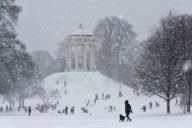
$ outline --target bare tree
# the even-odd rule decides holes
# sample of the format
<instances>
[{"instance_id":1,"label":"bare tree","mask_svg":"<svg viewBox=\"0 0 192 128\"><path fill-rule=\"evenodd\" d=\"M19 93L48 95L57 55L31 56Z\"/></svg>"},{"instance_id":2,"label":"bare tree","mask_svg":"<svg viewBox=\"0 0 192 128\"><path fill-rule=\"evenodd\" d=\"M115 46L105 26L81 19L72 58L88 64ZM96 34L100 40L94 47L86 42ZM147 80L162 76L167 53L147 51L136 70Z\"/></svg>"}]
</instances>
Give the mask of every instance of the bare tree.
<instances>
[{"instance_id":1,"label":"bare tree","mask_svg":"<svg viewBox=\"0 0 192 128\"><path fill-rule=\"evenodd\" d=\"M186 85L184 91L184 95L187 95L187 112L191 112L190 111L192 96L192 69L191 65L192 59L192 25L192 16L188 15L182 15L174 17L175 22L176 26L175 25L175 30L177 30L177 43L180 44L180 49L182 54L180 55L182 60L183 69L183 73L185 78L186 83L184 84Z\"/></svg>"},{"instance_id":2,"label":"bare tree","mask_svg":"<svg viewBox=\"0 0 192 128\"><path fill-rule=\"evenodd\" d=\"M104 74L114 79L119 81L124 82L125 79L130 79L129 77L132 72L131 70L133 66L134 59L134 50L137 43L136 39L136 35L132 29L132 27L126 20L116 17L106 17L106 18L99 20L94 32L97 39L97 59L96 63L97 69L103 73ZM123 75L125 74L129 73L128 74L130 75ZM128 71L129 69L129 72L125 72Z\"/></svg>"},{"instance_id":3,"label":"bare tree","mask_svg":"<svg viewBox=\"0 0 192 128\"><path fill-rule=\"evenodd\" d=\"M44 82L40 81L42 82L38 82L36 85L36 86L33 87L34 91L35 94L38 95L38 96L43 102L47 107L50 107L53 102L55 102L59 97L60 99L60 95L59 90L55 89L57 90L49 90L42 87L42 83Z\"/></svg>"},{"instance_id":4,"label":"bare tree","mask_svg":"<svg viewBox=\"0 0 192 128\"><path fill-rule=\"evenodd\" d=\"M38 79L43 79L49 75L55 72L55 68L56 68L55 66L53 57L51 56L49 52L40 50L39 51L35 51L31 53L33 58L33 60L35 64L35 69L34 67L36 76Z\"/></svg>"},{"instance_id":5,"label":"bare tree","mask_svg":"<svg viewBox=\"0 0 192 128\"><path fill-rule=\"evenodd\" d=\"M175 31L175 22L171 12L170 12L169 16L166 17L161 20L159 28L155 29L150 38L145 42L143 54L140 56L140 60L136 68L137 74L137 80L136 85L142 90L152 95L156 95L165 100L166 100L167 104L167 113L170 113L170 104L171 100L175 98L182 90L182 75L180 67L180 45L177 43L176 36L177 31Z\"/></svg>"}]
</instances>

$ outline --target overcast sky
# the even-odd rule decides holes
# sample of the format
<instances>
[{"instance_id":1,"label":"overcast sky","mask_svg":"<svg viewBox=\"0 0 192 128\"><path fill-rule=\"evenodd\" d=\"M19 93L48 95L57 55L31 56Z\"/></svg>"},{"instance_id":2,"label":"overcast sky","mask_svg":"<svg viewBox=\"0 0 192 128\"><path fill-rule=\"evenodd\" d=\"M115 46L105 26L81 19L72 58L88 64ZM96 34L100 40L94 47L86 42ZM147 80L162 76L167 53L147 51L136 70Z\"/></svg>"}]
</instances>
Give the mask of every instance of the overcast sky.
<instances>
[{"instance_id":1,"label":"overcast sky","mask_svg":"<svg viewBox=\"0 0 192 128\"><path fill-rule=\"evenodd\" d=\"M148 36L150 32L150 29L158 23L161 17L166 16L166 15L170 9L173 9L175 13L180 14L186 13L188 14L192 14L192 0L17 0L17 3L22 6L23 10L20 16L19 23L17 29L19 35L19 39L23 41L28 47L28 51L41 50L45 50L49 51L53 55L55 55L58 43L64 40L65 36L72 32L76 29L79 24L83 24L85 29L92 32L96 24L99 19L108 16L117 16L122 17L126 20L132 25L134 30L138 34L137 39L140 41L145 40Z\"/></svg>"}]
</instances>

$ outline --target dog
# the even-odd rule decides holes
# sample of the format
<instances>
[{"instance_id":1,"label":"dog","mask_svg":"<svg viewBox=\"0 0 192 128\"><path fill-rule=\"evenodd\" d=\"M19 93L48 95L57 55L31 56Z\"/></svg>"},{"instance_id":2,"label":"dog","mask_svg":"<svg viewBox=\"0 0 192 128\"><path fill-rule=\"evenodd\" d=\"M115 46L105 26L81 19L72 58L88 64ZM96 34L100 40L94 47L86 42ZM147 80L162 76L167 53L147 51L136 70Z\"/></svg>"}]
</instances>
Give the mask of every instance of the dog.
<instances>
[{"instance_id":1,"label":"dog","mask_svg":"<svg viewBox=\"0 0 192 128\"><path fill-rule=\"evenodd\" d=\"M119 122L124 122L125 120L125 116L124 116L121 114L119 114Z\"/></svg>"}]
</instances>

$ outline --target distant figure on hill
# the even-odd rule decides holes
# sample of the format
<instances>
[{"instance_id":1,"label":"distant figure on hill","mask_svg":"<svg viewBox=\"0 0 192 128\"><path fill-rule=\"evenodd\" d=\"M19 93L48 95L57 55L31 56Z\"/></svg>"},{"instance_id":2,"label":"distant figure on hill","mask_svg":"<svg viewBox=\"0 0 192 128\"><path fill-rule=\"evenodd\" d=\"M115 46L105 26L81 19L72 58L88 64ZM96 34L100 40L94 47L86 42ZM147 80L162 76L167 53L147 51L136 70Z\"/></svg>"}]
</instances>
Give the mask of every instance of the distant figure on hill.
<instances>
[{"instance_id":1,"label":"distant figure on hill","mask_svg":"<svg viewBox=\"0 0 192 128\"><path fill-rule=\"evenodd\" d=\"M110 105L108 108L108 111L111 112L113 111L113 106Z\"/></svg>"},{"instance_id":2,"label":"distant figure on hill","mask_svg":"<svg viewBox=\"0 0 192 128\"><path fill-rule=\"evenodd\" d=\"M74 114L75 110L74 106L72 106L70 110L70 114Z\"/></svg>"},{"instance_id":3,"label":"distant figure on hill","mask_svg":"<svg viewBox=\"0 0 192 128\"><path fill-rule=\"evenodd\" d=\"M61 112L62 111L58 110L58 114L61 114Z\"/></svg>"},{"instance_id":4,"label":"distant figure on hill","mask_svg":"<svg viewBox=\"0 0 192 128\"><path fill-rule=\"evenodd\" d=\"M147 107L145 106L147 105L143 105L143 107L141 109L144 111L142 112L146 112Z\"/></svg>"},{"instance_id":5,"label":"distant figure on hill","mask_svg":"<svg viewBox=\"0 0 192 128\"><path fill-rule=\"evenodd\" d=\"M116 111L116 107L113 107L114 113Z\"/></svg>"},{"instance_id":6,"label":"distant figure on hill","mask_svg":"<svg viewBox=\"0 0 192 128\"><path fill-rule=\"evenodd\" d=\"M68 115L68 106L66 106L65 110L65 114Z\"/></svg>"},{"instance_id":7,"label":"distant figure on hill","mask_svg":"<svg viewBox=\"0 0 192 128\"><path fill-rule=\"evenodd\" d=\"M98 94L95 94L95 100L98 100L99 98Z\"/></svg>"},{"instance_id":8,"label":"distant figure on hill","mask_svg":"<svg viewBox=\"0 0 192 128\"><path fill-rule=\"evenodd\" d=\"M176 99L175 104L177 107L178 103L178 99Z\"/></svg>"},{"instance_id":9,"label":"distant figure on hill","mask_svg":"<svg viewBox=\"0 0 192 128\"><path fill-rule=\"evenodd\" d=\"M157 101L156 103L156 107L159 107L160 105Z\"/></svg>"},{"instance_id":10,"label":"distant figure on hill","mask_svg":"<svg viewBox=\"0 0 192 128\"><path fill-rule=\"evenodd\" d=\"M127 119L127 121L132 121L132 120L129 116L130 113L132 113L132 109L130 104L129 104L128 100L125 100L125 112Z\"/></svg>"},{"instance_id":11,"label":"distant figure on hill","mask_svg":"<svg viewBox=\"0 0 192 128\"><path fill-rule=\"evenodd\" d=\"M97 101L95 98L94 101L95 106Z\"/></svg>"},{"instance_id":12,"label":"distant figure on hill","mask_svg":"<svg viewBox=\"0 0 192 128\"><path fill-rule=\"evenodd\" d=\"M118 97L123 97L123 95L121 91L119 91L119 93Z\"/></svg>"},{"instance_id":13,"label":"distant figure on hill","mask_svg":"<svg viewBox=\"0 0 192 128\"><path fill-rule=\"evenodd\" d=\"M87 101L86 106L89 106L90 102L90 99L88 99L88 103Z\"/></svg>"},{"instance_id":14,"label":"distant figure on hill","mask_svg":"<svg viewBox=\"0 0 192 128\"><path fill-rule=\"evenodd\" d=\"M7 104L6 107L6 111L10 110L9 109Z\"/></svg>"},{"instance_id":15,"label":"distant figure on hill","mask_svg":"<svg viewBox=\"0 0 192 128\"><path fill-rule=\"evenodd\" d=\"M81 109L83 113L87 114L88 113L88 109L87 109L84 107L81 108Z\"/></svg>"},{"instance_id":16,"label":"distant figure on hill","mask_svg":"<svg viewBox=\"0 0 192 128\"><path fill-rule=\"evenodd\" d=\"M30 105L28 108L28 116L32 115L31 114L31 112L32 110Z\"/></svg>"},{"instance_id":17,"label":"distant figure on hill","mask_svg":"<svg viewBox=\"0 0 192 128\"><path fill-rule=\"evenodd\" d=\"M3 107L1 105L0 111L3 112Z\"/></svg>"},{"instance_id":18,"label":"distant figure on hill","mask_svg":"<svg viewBox=\"0 0 192 128\"><path fill-rule=\"evenodd\" d=\"M105 96L105 100L106 100L110 99L110 95L108 94L106 95Z\"/></svg>"},{"instance_id":19,"label":"distant figure on hill","mask_svg":"<svg viewBox=\"0 0 192 128\"><path fill-rule=\"evenodd\" d=\"M149 102L149 108L152 109L152 107L153 103L151 102Z\"/></svg>"},{"instance_id":20,"label":"distant figure on hill","mask_svg":"<svg viewBox=\"0 0 192 128\"><path fill-rule=\"evenodd\" d=\"M64 82L64 87L68 86L67 85L67 82L65 80Z\"/></svg>"}]
</instances>

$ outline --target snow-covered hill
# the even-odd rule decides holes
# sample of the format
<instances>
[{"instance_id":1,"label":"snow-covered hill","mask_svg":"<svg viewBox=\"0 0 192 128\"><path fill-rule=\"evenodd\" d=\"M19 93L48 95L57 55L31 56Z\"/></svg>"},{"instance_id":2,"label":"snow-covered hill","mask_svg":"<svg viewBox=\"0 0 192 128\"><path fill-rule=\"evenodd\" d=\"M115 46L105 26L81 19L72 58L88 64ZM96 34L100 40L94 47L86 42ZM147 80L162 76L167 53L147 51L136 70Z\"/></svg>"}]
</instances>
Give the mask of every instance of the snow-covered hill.
<instances>
[{"instance_id":1,"label":"snow-covered hill","mask_svg":"<svg viewBox=\"0 0 192 128\"><path fill-rule=\"evenodd\" d=\"M70 72L66 73L56 73L51 75L44 80L44 82L43 87L47 90L53 90L58 89L62 97L60 102L63 102L63 105L73 105L81 107L85 106L89 99L90 101L90 105L94 106L93 105L93 101L95 97L96 94L98 94L100 100L98 101L101 101L102 97L102 95L107 96L105 95L110 95L110 99L114 99L119 97L118 96L119 91L122 91L122 93L130 98L135 97L132 89L109 78L105 76L98 72ZM111 100L107 100L108 102Z\"/></svg>"},{"instance_id":2,"label":"snow-covered hill","mask_svg":"<svg viewBox=\"0 0 192 128\"><path fill-rule=\"evenodd\" d=\"M50 109L47 113L42 114L35 110L35 105L43 103L36 97L29 99L25 102L27 106L32 105L32 113L31 117L27 118L27 113L22 112L17 112L16 108L11 112L6 112L0 113L0 122L2 127L11 128L18 128L25 127L36 128L45 127L50 128L54 127L63 128L63 127L76 128L117 128L119 127L124 128L130 127L137 128L169 128L171 127L178 128L182 127L187 128L191 128L191 124L190 121L192 118L191 114L183 115L180 108L177 105L176 107L174 99L171 103L171 109L172 115L166 115L166 102L156 96L150 97L143 95L137 96L133 93L133 89L129 88L129 87L114 81L98 72L72 72L68 73L56 73L51 75L44 80L43 87L48 90L53 90L58 89L61 96L59 100L59 105L56 112ZM133 120L130 124L130 122L119 123L119 113L124 114L124 100L128 99L133 109L133 114L130 115ZM75 107L75 114L73 115L57 114L57 111L63 109L67 106L70 107L74 105ZM110 94L111 98L107 100L102 100L102 92L106 95ZM80 108L85 107L89 110L89 114L83 114ZM116 107L116 111L109 112L107 108L110 106ZM99 99L94 105L93 99L94 101L95 94L98 94ZM147 111L143 112L140 108L144 105L148 106L147 107ZM153 108L149 110L149 102L153 102ZM123 97L118 97L119 90L121 90L123 94ZM155 107L155 102L159 103L161 107ZM90 103L87 107L86 104L89 98L90 99ZM66 86L64 86L65 80L66 82ZM67 94L64 92L67 91Z\"/></svg>"},{"instance_id":3,"label":"snow-covered hill","mask_svg":"<svg viewBox=\"0 0 192 128\"><path fill-rule=\"evenodd\" d=\"M67 92L71 95L78 95L83 96L81 95L91 96L95 93L107 93L115 95L117 95L118 92L121 87L123 91L125 89L128 89L125 91L131 91L131 89L130 89L119 83L118 83L107 77L98 72L69 72L65 73L56 73L51 75L44 80L44 87L50 89L56 89L60 90L60 91L65 89L64 83L66 80L66 86Z\"/></svg>"},{"instance_id":4,"label":"snow-covered hill","mask_svg":"<svg viewBox=\"0 0 192 128\"><path fill-rule=\"evenodd\" d=\"M90 103L87 108L92 113L95 115L105 116L103 115L108 114L107 109L110 106L114 106L117 110L113 114L125 113L124 112L124 100L128 99L133 108L135 115L146 114L142 112L141 107L146 104L148 110L149 103L150 101L151 103L152 101L154 109L149 110L147 114L153 113L152 114L166 113L166 102L165 102L161 99L155 96L151 97L145 96L143 95L137 96L134 93L133 89L127 86L117 82L105 76L98 72L69 72L67 73L56 73L51 75L44 80L43 88L50 90L55 90L55 89L59 90L59 91L61 95L61 99L59 99L60 103L61 103L59 108L61 109L65 107L66 106L73 106L73 105L80 110L80 108L86 106L86 104L90 99ZM102 94L106 95L110 95L112 97L108 100L103 100L102 98ZM95 94L98 94L99 98L95 106L94 102ZM155 102L159 102L161 106L161 107L158 108L154 107L155 106ZM119 90L123 93L123 97L118 97ZM180 108L174 108L173 111L178 112ZM173 105L174 107L174 102L173 101ZM67 92L67 94L64 93Z\"/></svg>"}]
</instances>

